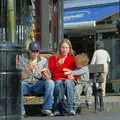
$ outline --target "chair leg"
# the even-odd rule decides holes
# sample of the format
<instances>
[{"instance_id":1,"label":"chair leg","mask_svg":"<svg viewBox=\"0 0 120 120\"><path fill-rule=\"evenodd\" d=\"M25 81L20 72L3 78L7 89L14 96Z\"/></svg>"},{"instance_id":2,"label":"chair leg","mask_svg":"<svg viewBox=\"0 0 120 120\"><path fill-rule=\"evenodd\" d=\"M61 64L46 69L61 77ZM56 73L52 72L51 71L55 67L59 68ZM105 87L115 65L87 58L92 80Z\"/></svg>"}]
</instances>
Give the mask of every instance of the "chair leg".
<instances>
[{"instance_id":1,"label":"chair leg","mask_svg":"<svg viewBox=\"0 0 120 120\"><path fill-rule=\"evenodd\" d=\"M102 92L101 90L99 95L100 107L100 111L103 111L104 109L104 104Z\"/></svg>"},{"instance_id":2,"label":"chair leg","mask_svg":"<svg viewBox=\"0 0 120 120\"><path fill-rule=\"evenodd\" d=\"M98 96L96 92L95 97L95 113L97 110L98 100Z\"/></svg>"}]
</instances>

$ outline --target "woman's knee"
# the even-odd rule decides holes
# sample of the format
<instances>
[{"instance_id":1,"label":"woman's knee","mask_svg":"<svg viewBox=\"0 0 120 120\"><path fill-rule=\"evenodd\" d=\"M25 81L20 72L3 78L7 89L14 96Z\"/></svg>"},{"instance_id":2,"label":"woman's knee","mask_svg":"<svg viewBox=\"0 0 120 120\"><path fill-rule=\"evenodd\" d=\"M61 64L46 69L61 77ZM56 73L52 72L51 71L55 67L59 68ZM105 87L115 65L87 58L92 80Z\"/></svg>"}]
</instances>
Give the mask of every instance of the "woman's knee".
<instances>
[{"instance_id":1,"label":"woman's knee","mask_svg":"<svg viewBox=\"0 0 120 120\"><path fill-rule=\"evenodd\" d=\"M64 82L65 86L70 87L75 87L74 81L72 80L65 80Z\"/></svg>"},{"instance_id":2,"label":"woman's knee","mask_svg":"<svg viewBox=\"0 0 120 120\"><path fill-rule=\"evenodd\" d=\"M55 84L55 88L59 88L62 84L63 86L63 82L60 80L54 82Z\"/></svg>"}]
</instances>

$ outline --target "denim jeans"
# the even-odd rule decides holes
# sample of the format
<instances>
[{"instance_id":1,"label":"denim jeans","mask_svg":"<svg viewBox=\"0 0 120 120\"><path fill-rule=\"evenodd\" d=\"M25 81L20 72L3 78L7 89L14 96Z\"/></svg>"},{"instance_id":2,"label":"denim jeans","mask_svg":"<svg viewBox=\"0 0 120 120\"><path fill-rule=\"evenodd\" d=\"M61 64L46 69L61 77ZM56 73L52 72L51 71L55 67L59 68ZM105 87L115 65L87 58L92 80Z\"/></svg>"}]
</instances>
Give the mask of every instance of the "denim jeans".
<instances>
[{"instance_id":1,"label":"denim jeans","mask_svg":"<svg viewBox=\"0 0 120 120\"><path fill-rule=\"evenodd\" d=\"M23 89L22 93L23 95L21 96L28 95L31 93L40 93L44 94L44 98L43 109L47 109L51 110L52 109L53 99L54 84L55 83L51 80L41 80L38 82L34 84L32 84L28 83L23 80L22 83L22 91ZM22 104L22 108L22 109L24 113L24 109L23 108L24 108L24 104ZM22 100L23 102L23 98L22 96Z\"/></svg>"},{"instance_id":2,"label":"denim jeans","mask_svg":"<svg viewBox=\"0 0 120 120\"><path fill-rule=\"evenodd\" d=\"M54 98L54 111L59 111L59 106L60 108L59 104L61 104L63 110L64 108L65 112L68 111L69 112L74 109L74 99L75 85L73 81L71 80L59 80L55 81ZM66 102L67 100L67 104ZM68 106L68 110L67 108Z\"/></svg>"}]
</instances>

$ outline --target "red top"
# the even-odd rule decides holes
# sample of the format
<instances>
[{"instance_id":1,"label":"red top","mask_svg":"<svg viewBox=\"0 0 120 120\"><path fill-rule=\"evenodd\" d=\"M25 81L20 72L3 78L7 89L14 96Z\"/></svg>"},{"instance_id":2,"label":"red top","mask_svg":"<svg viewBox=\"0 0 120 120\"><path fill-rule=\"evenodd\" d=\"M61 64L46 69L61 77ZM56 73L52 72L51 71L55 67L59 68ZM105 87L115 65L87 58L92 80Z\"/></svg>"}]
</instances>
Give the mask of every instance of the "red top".
<instances>
[{"instance_id":1,"label":"red top","mask_svg":"<svg viewBox=\"0 0 120 120\"><path fill-rule=\"evenodd\" d=\"M70 56L66 57L66 58L63 64L59 65L56 63L58 62L60 58L59 58L56 56L51 56L48 61L48 65L52 75L52 80L64 80L68 78L66 74L65 76L63 70L65 68L71 69L69 70L74 70L76 68L76 64L75 61L74 56Z\"/></svg>"}]
</instances>

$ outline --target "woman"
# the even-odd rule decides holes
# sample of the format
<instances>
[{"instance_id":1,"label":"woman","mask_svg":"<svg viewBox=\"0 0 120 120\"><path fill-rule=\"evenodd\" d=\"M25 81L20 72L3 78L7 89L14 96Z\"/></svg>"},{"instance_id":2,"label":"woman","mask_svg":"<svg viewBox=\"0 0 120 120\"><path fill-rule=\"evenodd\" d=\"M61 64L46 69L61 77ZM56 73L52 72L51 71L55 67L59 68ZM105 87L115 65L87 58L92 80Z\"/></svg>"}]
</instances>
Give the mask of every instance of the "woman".
<instances>
[{"instance_id":1,"label":"woman","mask_svg":"<svg viewBox=\"0 0 120 120\"><path fill-rule=\"evenodd\" d=\"M101 77L103 81L102 85L103 95L104 97L106 94L106 81L109 69L109 65L110 61L111 61L110 56L107 50L104 49L104 43L102 41L98 40L96 43L96 50L94 52L91 62L91 64L103 64L104 66L104 70L102 74L101 72Z\"/></svg>"},{"instance_id":2,"label":"woman","mask_svg":"<svg viewBox=\"0 0 120 120\"><path fill-rule=\"evenodd\" d=\"M73 54L72 46L69 40L67 39L65 39L60 42L58 50L56 55L50 57L48 65L52 75L52 79L55 83L54 96L54 113L55 115L59 115L61 111L61 113L67 112L72 115L75 115L74 108L73 110L74 100L74 91L75 85L73 80L70 79L75 79L71 76L65 75L63 69L66 68L72 70L74 70L76 67L75 60ZM67 105L66 107L65 101L67 100ZM69 107L68 108L68 109L65 108ZM62 107L61 109L59 108ZM66 96L66 100L65 99Z\"/></svg>"}]
</instances>

